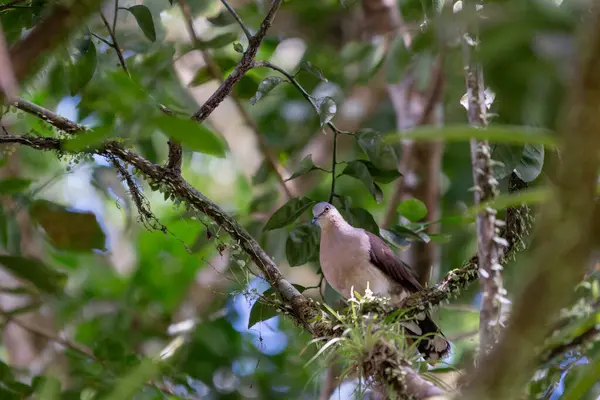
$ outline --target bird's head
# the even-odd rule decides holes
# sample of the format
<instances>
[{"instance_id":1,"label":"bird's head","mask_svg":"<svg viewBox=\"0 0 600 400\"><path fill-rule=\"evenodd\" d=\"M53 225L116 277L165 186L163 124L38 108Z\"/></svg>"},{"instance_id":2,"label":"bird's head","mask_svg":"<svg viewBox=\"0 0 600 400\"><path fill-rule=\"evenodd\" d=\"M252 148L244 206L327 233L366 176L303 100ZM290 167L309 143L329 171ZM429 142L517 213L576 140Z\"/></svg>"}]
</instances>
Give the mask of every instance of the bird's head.
<instances>
[{"instance_id":1,"label":"bird's head","mask_svg":"<svg viewBox=\"0 0 600 400\"><path fill-rule=\"evenodd\" d=\"M312 210L313 216L312 223L315 224L317 223L322 228L329 226L337 221L343 221L344 219L335 207L331 204L327 202L321 202L313 206Z\"/></svg>"}]
</instances>

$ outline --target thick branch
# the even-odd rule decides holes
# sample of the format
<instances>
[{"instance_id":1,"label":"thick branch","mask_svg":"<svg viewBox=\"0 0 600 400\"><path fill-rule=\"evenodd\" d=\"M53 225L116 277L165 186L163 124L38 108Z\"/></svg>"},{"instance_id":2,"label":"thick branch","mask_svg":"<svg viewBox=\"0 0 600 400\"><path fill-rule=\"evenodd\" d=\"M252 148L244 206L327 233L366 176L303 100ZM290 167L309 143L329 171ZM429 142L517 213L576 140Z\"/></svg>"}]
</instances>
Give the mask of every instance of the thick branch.
<instances>
[{"instance_id":1,"label":"thick branch","mask_svg":"<svg viewBox=\"0 0 600 400\"><path fill-rule=\"evenodd\" d=\"M502 280L500 260L501 254L500 244L496 238L498 231L496 224L496 210L488 208L477 214L476 220L478 252L482 298L480 317L480 350L482 355L490 351L498 339L499 335L501 306L499 299L502 294ZM486 109L482 66L475 61L470 44L465 37L463 45L465 78L468 101L468 120L471 125L482 128L487 127ZM474 201L475 205L491 200L497 195L497 181L494 176L491 161L491 149L488 141L479 141L471 139L471 153L474 188ZM470 7L475 11L475 2L471 1Z\"/></svg>"},{"instance_id":2,"label":"thick branch","mask_svg":"<svg viewBox=\"0 0 600 400\"><path fill-rule=\"evenodd\" d=\"M152 182L160 182L170 195L208 216L229 234L253 260L271 286L280 294L286 302L290 317L297 323L304 327L316 337L337 337L341 332L335 331L331 323L309 323L320 313L319 309L284 278L277 266L245 229L181 177L164 167L154 164L130 150L125 149L115 142L108 142L102 148L95 150L95 153L110 157L115 157L133 166ZM387 364L373 363L370 369L366 368L368 359L362 367L382 384L395 390L399 393L405 393L418 399L424 399L434 393L444 393L439 389L423 378L405 363L393 345L380 343L378 349L394 357ZM0 136L0 144L9 143L16 143L43 150L62 150L63 142L57 139L26 136Z\"/></svg>"},{"instance_id":3,"label":"thick branch","mask_svg":"<svg viewBox=\"0 0 600 400\"><path fill-rule=\"evenodd\" d=\"M550 324L561 308L568 304L574 287L585 274L591 247L591 232L593 223L595 190L597 182L597 172L600 165L599 155L600 145L600 121L597 110L600 105L600 5L593 3L580 39L580 55L570 88L570 93L562 126L563 142L561 157L562 161L552 194L544 205L537 221L537 232L527 265L532 272L521 291L520 297L514 302L513 313L507 330L492 352L481 363L486 368L478 368L465 391L468 399L496 398L500 399L515 398L534 370L536 363L535 348L549 332Z\"/></svg>"}]
</instances>

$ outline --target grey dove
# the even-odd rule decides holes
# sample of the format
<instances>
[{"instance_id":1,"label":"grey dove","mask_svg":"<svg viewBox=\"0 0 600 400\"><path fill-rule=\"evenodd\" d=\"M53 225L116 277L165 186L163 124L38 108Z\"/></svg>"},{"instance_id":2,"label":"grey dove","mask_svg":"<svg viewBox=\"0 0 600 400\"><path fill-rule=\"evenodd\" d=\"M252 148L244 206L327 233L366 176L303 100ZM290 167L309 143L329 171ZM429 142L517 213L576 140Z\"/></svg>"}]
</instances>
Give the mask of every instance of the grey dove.
<instances>
[{"instance_id":1,"label":"grey dove","mask_svg":"<svg viewBox=\"0 0 600 400\"><path fill-rule=\"evenodd\" d=\"M364 294L368 284L373 294L391 298L392 304L397 304L412 293L422 290L422 287L415 277L412 269L400 260L381 238L366 230L354 227L348 223L334 206L326 202L320 202L312 208L313 217L312 224L317 223L321 228L320 251L320 265L325 278L334 290L348 300L351 296L351 288L360 294ZM439 360L450 350L450 345L427 312L422 312L417 320L401 323L413 336L423 336L417 346L419 352L429 360Z\"/></svg>"}]
</instances>

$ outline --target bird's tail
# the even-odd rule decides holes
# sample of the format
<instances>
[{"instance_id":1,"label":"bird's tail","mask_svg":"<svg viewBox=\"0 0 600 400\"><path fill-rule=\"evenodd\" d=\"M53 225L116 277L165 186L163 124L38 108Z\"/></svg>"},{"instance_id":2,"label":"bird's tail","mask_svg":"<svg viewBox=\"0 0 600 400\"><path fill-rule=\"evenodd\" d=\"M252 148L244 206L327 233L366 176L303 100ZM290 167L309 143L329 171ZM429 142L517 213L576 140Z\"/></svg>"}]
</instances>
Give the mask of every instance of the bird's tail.
<instances>
[{"instance_id":1,"label":"bird's tail","mask_svg":"<svg viewBox=\"0 0 600 400\"><path fill-rule=\"evenodd\" d=\"M403 322L402 324L409 332L416 337L412 340L418 340L417 348L424 357L425 359L433 361L442 359L443 357L447 355L450 349L450 344L439 328L431 318L428 313L421 313L415 320L408 322Z\"/></svg>"}]
</instances>

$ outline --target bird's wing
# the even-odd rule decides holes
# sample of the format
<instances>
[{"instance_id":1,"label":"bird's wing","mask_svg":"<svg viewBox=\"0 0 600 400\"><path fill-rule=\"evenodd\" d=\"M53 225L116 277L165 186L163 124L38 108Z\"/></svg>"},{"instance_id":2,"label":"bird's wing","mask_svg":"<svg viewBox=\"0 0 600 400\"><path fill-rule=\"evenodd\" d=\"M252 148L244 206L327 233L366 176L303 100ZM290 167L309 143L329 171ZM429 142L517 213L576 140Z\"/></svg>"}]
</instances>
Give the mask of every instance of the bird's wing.
<instances>
[{"instance_id":1,"label":"bird's wing","mask_svg":"<svg viewBox=\"0 0 600 400\"><path fill-rule=\"evenodd\" d=\"M400 260L381 238L374 234L365 230L370 242L370 260L372 264L407 290L414 292L422 290L422 287L416 278L414 271L406 264Z\"/></svg>"}]
</instances>

